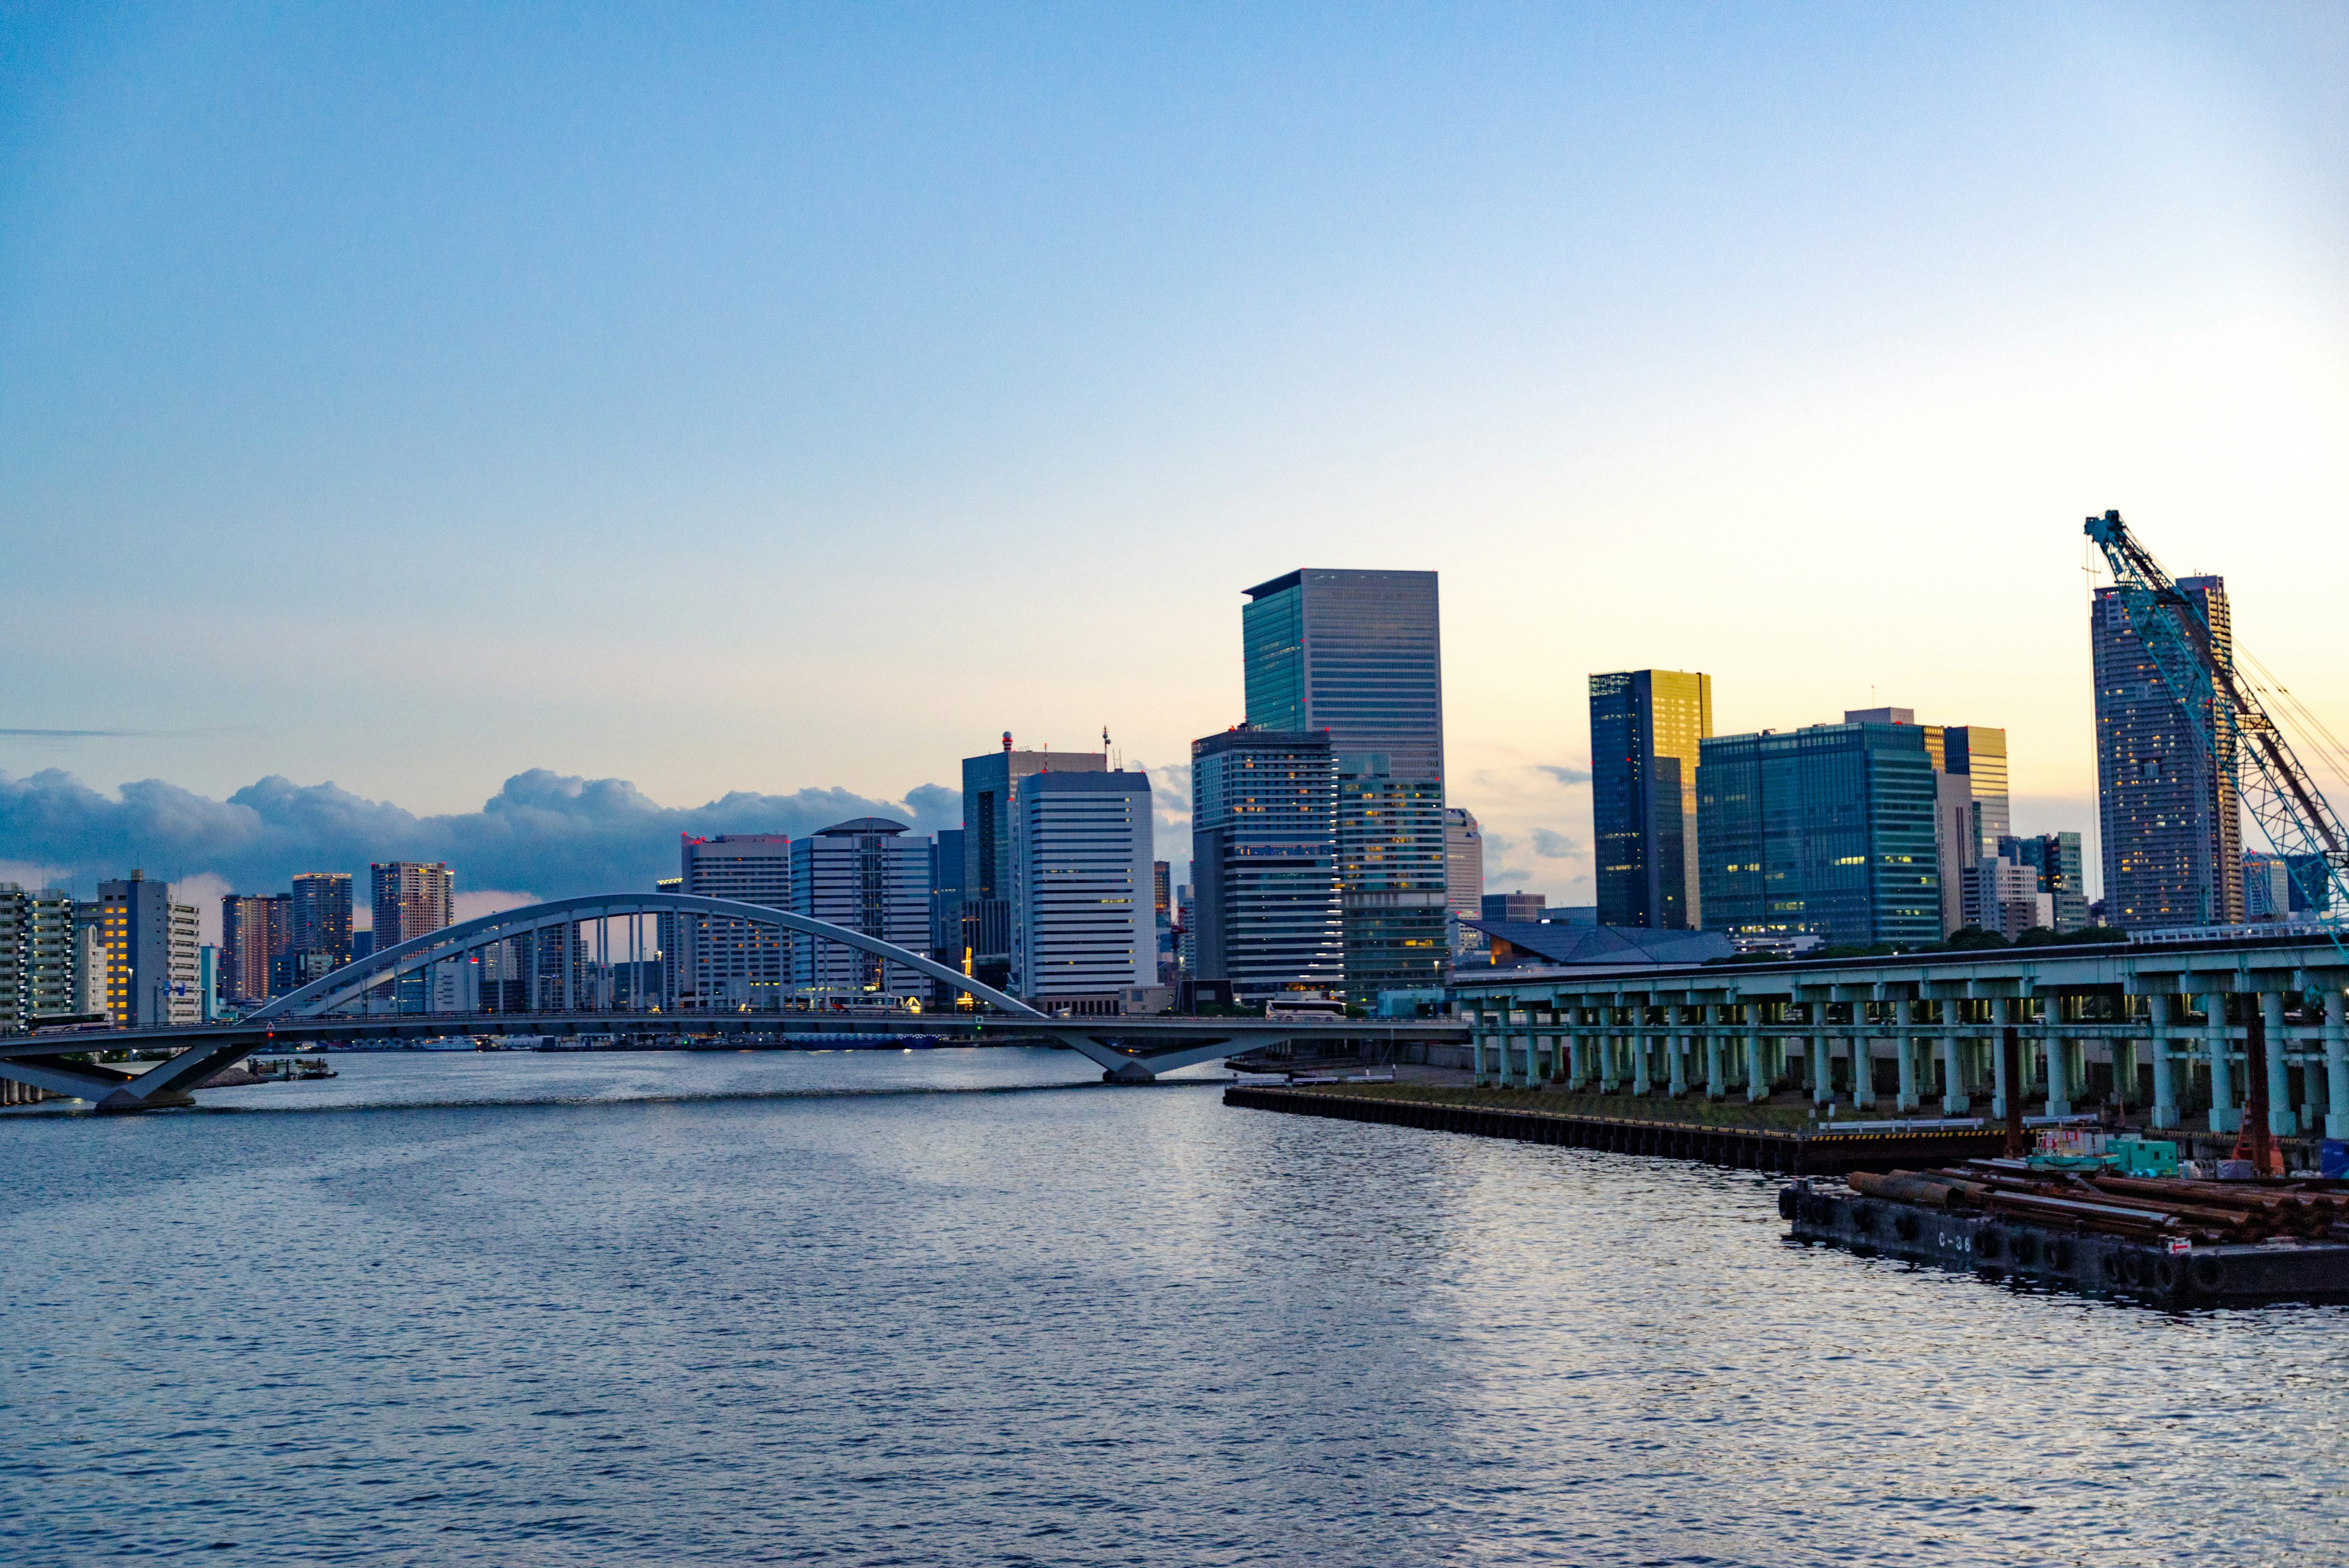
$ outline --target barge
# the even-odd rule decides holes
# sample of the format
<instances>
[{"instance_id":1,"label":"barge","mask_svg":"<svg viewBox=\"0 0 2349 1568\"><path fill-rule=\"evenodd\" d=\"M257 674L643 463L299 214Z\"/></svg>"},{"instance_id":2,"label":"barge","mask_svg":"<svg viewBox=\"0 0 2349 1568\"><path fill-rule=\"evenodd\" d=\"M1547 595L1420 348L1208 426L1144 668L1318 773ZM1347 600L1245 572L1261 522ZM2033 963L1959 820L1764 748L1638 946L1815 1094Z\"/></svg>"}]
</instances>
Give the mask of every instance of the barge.
<instances>
[{"instance_id":1,"label":"barge","mask_svg":"<svg viewBox=\"0 0 2349 1568\"><path fill-rule=\"evenodd\" d=\"M1780 1189L1779 1207L1794 1240L2051 1286L2132 1296L2172 1306L2224 1306L2289 1301L2349 1301L2349 1183L2313 1180L2210 1183L2170 1179L2095 1179L2036 1170L2025 1160L1993 1159L1932 1172L1899 1171L1887 1178L1857 1174L1840 1181L1800 1178Z\"/></svg>"}]
</instances>

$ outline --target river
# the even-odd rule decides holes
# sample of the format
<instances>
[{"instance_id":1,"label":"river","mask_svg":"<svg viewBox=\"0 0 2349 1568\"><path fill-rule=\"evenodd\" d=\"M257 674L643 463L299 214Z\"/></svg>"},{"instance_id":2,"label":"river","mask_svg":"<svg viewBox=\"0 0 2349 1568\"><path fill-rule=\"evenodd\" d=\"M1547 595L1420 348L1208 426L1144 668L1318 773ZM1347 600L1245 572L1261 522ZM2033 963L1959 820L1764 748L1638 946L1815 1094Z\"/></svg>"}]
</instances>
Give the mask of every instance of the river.
<instances>
[{"instance_id":1,"label":"river","mask_svg":"<svg viewBox=\"0 0 2349 1568\"><path fill-rule=\"evenodd\" d=\"M2349 1562L2349 1310L2300 1307L2174 1314L1788 1244L1768 1179L1670 1162L1227 1108L1204 1082L1112 1088L1071 1054L1001 1048L900 1053L337 1054L335 1081L205 1092L206 1109L108 1120L44 1109L0 1114L0 1560L38 1565L129 1556L239 1563L2294 1563Z\"/></svg>"}]
</instances>

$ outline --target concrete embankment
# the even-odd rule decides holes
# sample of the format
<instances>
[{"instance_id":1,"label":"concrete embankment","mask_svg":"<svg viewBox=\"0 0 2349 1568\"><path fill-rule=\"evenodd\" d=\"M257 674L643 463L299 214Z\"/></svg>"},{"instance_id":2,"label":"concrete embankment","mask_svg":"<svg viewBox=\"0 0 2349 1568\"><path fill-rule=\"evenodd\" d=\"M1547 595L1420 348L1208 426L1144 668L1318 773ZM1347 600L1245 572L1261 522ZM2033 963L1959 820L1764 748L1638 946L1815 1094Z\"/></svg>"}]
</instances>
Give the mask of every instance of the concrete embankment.
<instances>
[{"instance_id":1,"label":"concrete embankment","mask_svg":"<svg viewBox=\"0 0 2349 1568\"><path fill-rule=\"evenodd\" d=\"M1993 1154L2002 1146L2003 1133L1994 1128L1816 1131L1598 1116L1436 1098L1418 1098L1235 1085L1225 1090L1225 1104L1240 1107L1694 1161L1793 1175L1889 1169L1922 1163L1942 1163Z\"/></svg>"}]
</instances>

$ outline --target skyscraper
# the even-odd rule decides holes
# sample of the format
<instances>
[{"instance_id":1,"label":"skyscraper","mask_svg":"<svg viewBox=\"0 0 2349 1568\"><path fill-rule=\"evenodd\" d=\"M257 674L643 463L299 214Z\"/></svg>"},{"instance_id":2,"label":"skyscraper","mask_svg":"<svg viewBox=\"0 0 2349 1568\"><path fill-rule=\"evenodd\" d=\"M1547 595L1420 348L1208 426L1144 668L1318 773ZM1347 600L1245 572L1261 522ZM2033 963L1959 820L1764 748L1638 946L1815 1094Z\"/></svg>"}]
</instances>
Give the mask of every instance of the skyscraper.
<instances>
[{"instance_id":1,"label":"skyscraper","mask_svg":"<svg viewBox=\"0 0 2349 1568\"><path fill-rule=\"evenodd\" d=\"M2238 923L2243 919L2240 811L2232 774L2231 740L2220 736L2214 756L2147 654L2116 590L2096 591L2091 610L2103 883L2107 925L2133 929ZM2231 659L2230 618L2222 578L2216 576L2181 578L2177 585L2207 627L2217 656Z\"/></svg>"},{"instance_id":2,"label":"skyscraper","mask_svg":"<svg viewBox=\"0 0 2349 1568\"><path fill-rule=\"evenodd\" d=\"M775 928L709 916L684 915L677 922L678 1004L701 1011L727 1011L779 1005L789 981L792 940ZM776 833L703 836L680 835L680 887L683 894L786 909L792 908L793 871L791 839Z\"/></svg>"},{"instance_id":3,"label":"skyscraper","mask_svg":"<svg viewBox=\"0 0 2349 1568\"><path fill-rule=\"evenodd\" d=\"M445 863L394 862L371 864L371 914L375 952L453 924L453 874Z\"/></svg>"},{"instance_id":4,"label":"skyscraper","mask_svg":"<svg viewBox=\"0 0 2349 1568\"><path fill-rule=\"evenodd\" d=\"M1437 985L1447 962L1443 721L1437 576L1432 572L1301 569L1249 588L1242 619L1247 723L1258 732L1327 733L1337 772L1337 855L1343 917L1346 987L1353 1001L1369 1002L1379 990Z\"/></svg>"},{"instance_id":5,"label":"skyscraper","mask_svg":"<svg viewBox=\"0 0 2349 1568\"><path fill-rule=\"evenodd\" d=\"M1287 991L1337 992L1347 983L1335 818L1338 784L1329 738L1317 731L1269 731L1244 726L1193 742L1193 909L1185 921L1188 976L1201 981L1228 981L1235 1001L1251 1004Z\"/></svg>"},{"instance_id":6,"label":"skyscraper","mask_svg":"<svg viewBox=\"0 0 2349 1568\"><path fill-rule=\"evenodd\" d=\"M1940 887L1934 832L1935 779L1920 727L1861 722L1713 738L1702 742L1698 782L1702 908L1707 929L1739 937L1773 939L1815 934L1832 944L1920 946L1940 936Z\"/></svg>"},{"instance_id":7,"label":"skyscraper","mask_svg":"<svg viewBox=\"0 0 2349 1568\"><path fill-rule=\"evenodd\" d=\"M965 945L972 950L973 976L999 989L1009 982L1012 943L1012 812L1020 779L1043 772L1107 772L1107 754L1014 750L1011 733L1006 732L1000 750L963 760L962 786L964 867L961 877Z\"/></svg>"},{"instance_id":8,"label":"skyscraper","mask_svg":"<svg viewBox=\"0 0 2349 1568\"><path fill-rule=\"evenodd\" d=\"M1455 950L1461 943L1461 920L1479 919L1483 888L1482 832L1475 817L1464 808L1446 807L1444 813L1446 835L1446 900L1449 931Z\"/></svg>"},{"instance_id":9,"label":"skyscraper","mask_svg":"<svg viewBox=\"0 0 2349 1568\"><path fill-rule=\"evenodd\" d=\"M1114 771L1100 773L1045 772L1022 780L1013 817L1014 982L1019 994L1048 1011L1066 1010L1080 1016L1124 1012L1131 993L1156 984L1151 794L1145 774Z\"/></svg>"},{"instance_id":10,"label":"skyscraper","mask_svg":"<svg viewBox=\"0 0 2349 1568\"><path fill-rule=\"evenodd\" d=\"M223 1000L236 1005L257 1004L276 994L274 983L280 961L292 951L295 909L291 895L241 895L233 893L222 896L221 916L221 975Z\"/></svg>"},{"instance_id":11,"label":"skyscraper","mask_svg":"<svg viewBox=\"0 0 2349 1568\"><path fill-rule=\"evenodd\" d=\"M963 877L967 857L962 829L945 829L932 835L929 860L931 923L929 955L936 961L958 971L964 968L963 918ZM932 999L935 1003L950 1006L961 993L941 982L934 982Z\"/></svg>"},{"instance_id":12,"label":"skyscraper","mask_svg":"<svg viewBox=\"0 0 2349 1568\"><path fill-rule=\"evenodd\" d=\"M1702 742L1712 734L1710 676L1702 673L1651 670L1594 675L1588 680L1592 765L1593 830L1600 924L1653 929L1696 929L1702 918L1695 774Z\"/></svg>"},{"instance_id":13,"label":"skyscraper","mask_svg":"<svg viewBox=\"0 0 2349 1568\"><path fill-rule=\"evenodd\" d=\"M836 824L793 842L791 847L792 908L796 913L858 931L919 954L927 945L929 934L928 839L907 835L906 824L866 816ZM798 996L820 1003L835 1000L871 1004L905 997L927 998L930 981L918 971L835 941L795 940L791 949L792 987Z\"/></svg>"},{"instance_id":14,"label":"skyscraper","mask_svg":"<svg viewBox=\"0 0 2349 1568\"><path fill-rule=\"evenodd\" d=\"M2006 734L2003 729L1977 726L1921 725L1926 751L1936 775L1935 828L1936 857L1940 885L1940 919L1944 935L1987 920L1975 895L1983 883L1973 873L1983 862L1999 857L2011 824ZM1845 711L1844 722L1915 725L1914 711L1895 706Z\"/></svg>"},{"instance_id":15,"label":"skyscraper","mask_svg":"<svg viewBox=\"0 0 2349 1568\"><path fill-rule=\"evenodd\" d=\"M296 874L291 880L292 918L290 941L297 983L318 977L312 970L324 972L352 961L352 878L348 873Z\"/></svg>"}]
</instances>

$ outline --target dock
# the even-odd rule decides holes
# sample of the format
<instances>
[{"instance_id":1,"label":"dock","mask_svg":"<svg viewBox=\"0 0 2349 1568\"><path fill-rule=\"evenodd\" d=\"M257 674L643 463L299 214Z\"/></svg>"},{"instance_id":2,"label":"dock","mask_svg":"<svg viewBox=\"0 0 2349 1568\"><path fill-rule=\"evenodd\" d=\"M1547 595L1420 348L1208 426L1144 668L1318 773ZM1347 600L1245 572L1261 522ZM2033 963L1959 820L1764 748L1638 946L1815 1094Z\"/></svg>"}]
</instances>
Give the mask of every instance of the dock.
<instances>
[{"instance_id":1,"label":"dock","mask_svg":"<svg viewBox=\"0 0 2349 1568\"><path fill-rule=\"evenodd\" d=\"M1650 1119L1609 1117L1547 1111L1234 1085L1224 1091L1226 1106L1681 1160L1794 1176L1827 1175L1946 1163L1996 1154L2002 1146L2004 1132L1990 1127L1788 1131Z\"/></svg>"}]
</instances>

